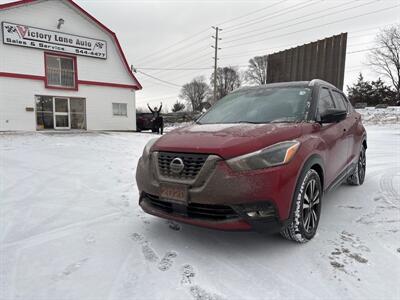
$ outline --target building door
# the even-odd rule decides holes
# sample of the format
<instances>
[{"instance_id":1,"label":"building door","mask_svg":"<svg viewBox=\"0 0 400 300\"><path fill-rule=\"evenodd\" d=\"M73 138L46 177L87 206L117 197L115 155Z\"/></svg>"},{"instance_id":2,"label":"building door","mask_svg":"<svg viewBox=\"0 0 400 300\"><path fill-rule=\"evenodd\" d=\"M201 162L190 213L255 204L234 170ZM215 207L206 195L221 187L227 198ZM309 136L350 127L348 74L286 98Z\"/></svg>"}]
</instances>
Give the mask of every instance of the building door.
<instances>
[{"instance_id":1,"label":"building door","mask_svg":"<svg viewBox=\"0 0 400 300\"><path fill-rule=\"evenodd\" d=\"M86 100L82 98L70 98L70 128L73 129L85 130L86 128Z\"/></svg>"},{"instance_id":2,"label":"building door","mask_svg":"<svg viewBox=\"0 0 400 300\"><path fill-rule=\"evenodd\" d=\"M56 97L50 96L35 96L36 108L36 120L37 130L60 129L71 129L86 130L86 98L80 98Z\"/></svg>"},{"instance_id":3,"label":"building door","mask_svg":"<svg viewBox=\"0 0 400 300\"><path fill-rule=\"evenodd\" d=\"M70 100L71 99L67 98L54 97L54 128L57 129L70 129Z\"/></svg>"}]
</instances>

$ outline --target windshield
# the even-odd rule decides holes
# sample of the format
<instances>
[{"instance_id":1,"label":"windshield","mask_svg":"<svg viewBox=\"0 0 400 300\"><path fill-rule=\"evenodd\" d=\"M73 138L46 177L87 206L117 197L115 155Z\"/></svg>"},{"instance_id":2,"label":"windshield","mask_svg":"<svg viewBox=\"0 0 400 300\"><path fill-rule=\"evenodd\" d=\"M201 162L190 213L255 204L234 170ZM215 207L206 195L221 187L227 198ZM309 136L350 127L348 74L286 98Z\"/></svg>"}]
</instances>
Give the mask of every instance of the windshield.
<instances>
[{"instance_id":1,"label":"windshield","mask_svg":"<svg viewBox=\"0 0 400 300\"><path fill-rule=\"evenodd\" d=\"M197 124L239 123L249 123L298 122L304 120L308 110L311 91L309 88L301 87L274 87L270 88L265 88L244 90L232 93L221 99L204 115L198 120Z\"/></svg>"}]
</instances>

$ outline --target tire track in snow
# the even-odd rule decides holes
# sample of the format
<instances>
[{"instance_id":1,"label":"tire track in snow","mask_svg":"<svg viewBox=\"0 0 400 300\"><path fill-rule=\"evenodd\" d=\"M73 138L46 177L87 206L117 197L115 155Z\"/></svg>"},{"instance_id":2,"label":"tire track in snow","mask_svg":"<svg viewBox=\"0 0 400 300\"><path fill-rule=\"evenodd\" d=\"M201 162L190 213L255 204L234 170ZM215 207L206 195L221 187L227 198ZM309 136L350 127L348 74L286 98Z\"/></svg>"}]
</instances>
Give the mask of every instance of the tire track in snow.
<instances>
[{"instance_id":1,"label":"tire track in snow","mask_svg":"<svg viewBox=\"0 0 400 300\"><path fill-rule=\"evenodd\" d=\"M397 168L393 169L382 175L380 182L380 186L381 192L391 199L393 200L400 201L400 196L399 191L396 190L393 184L393 181L396 176L400 176L400 170Z\"/></svg>"}]
</instances>

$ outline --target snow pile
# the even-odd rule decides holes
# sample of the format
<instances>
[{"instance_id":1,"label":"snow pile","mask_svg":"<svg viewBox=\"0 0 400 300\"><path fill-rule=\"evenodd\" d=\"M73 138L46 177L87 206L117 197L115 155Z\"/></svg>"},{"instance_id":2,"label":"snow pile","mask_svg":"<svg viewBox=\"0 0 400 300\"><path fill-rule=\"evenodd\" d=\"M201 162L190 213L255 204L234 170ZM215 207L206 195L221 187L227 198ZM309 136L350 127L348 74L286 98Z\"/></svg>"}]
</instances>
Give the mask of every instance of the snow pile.
<instances>
[{"instance_id":1,"label":"snow pile","mask_svg":"<svg viewBox=\"0 0 400 300\"><path fill-rule=\"evenodd\" d=\"M364 109L356 109L356 111L360 113L364 124L400 124L400 107L390 107L383 109L377 109L373 107L368 107Z\"/></svg>"}]
</instances>

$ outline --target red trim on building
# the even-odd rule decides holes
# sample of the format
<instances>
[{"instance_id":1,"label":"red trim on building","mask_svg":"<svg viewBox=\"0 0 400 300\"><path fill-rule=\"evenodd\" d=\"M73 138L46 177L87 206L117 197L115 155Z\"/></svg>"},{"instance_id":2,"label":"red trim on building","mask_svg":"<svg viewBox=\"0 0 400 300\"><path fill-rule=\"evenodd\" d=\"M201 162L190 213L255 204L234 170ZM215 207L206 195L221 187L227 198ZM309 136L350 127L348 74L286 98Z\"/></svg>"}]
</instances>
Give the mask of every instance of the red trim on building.
<instances>
[{"instance_id":1,"label":"red trim on building","mask_svg":"<svg viewBox=\"0 0 400 300\"><path fill-rule=\"evenodd\" d=\"M77 57L72 55L68 55L63 53L62 54L58 52L49 52L45 51L44 53L45 83L45 88L51 89L72 90L77 91L78 89L78 74L77 61ZM69 58L73 60L74 70L74 87L70 87L54 86L48 84L47 64L47 60L46 57L48 56L61 57Z\"/></svg>"},{"instance_id":2,"label":"red trim on building","mask_svg":"<svg viewBox=\"0 0 400 300\"><path fill-rule=\"evenodd\" d=\"M120 54L123 63L128 73L137 85L136 84L134 89L139 90L143 88L132 72L118 39L115 33L90 14L80 6L71 0L64 0L67 2L85 15L95 23L101 28L111 35ZM30 4L39 0L22 0L0 5L0 10L21 5Z\"/></svg>"},{"instance_id":3,"label":"red trim on building","mask_svg":"<svg viewBox=\"0 0 400 300\"><path fill-rule=\"evenodd\" d=\"M44 81L45 79L45 77L43 76L34 75L22 74L16 73L0 72L0 77L16 78L21 79L26 79L35 80Z\"/></svg>"},{"instance_id":4,"label":"red trim on building","mask_svg":"<svg viewBox=\"0 0 400 300\"><path fill-rule=\"evenodd\" d=\"M104 86L111 87L124 88L135 89L138 87L134 85L131 85L123 84L104 82L92 81L82 80L78 80L79 85L80 84L87 85Z\"/></svg>"},{"instance_id":5,"label":"red trim on building","mask_svg":"<svg viewBox=\"0 0 400 300\"><path fill-rule=\"evenodd\" d=\"M101 86L119 88L138 89L136 85L118 84L120 83L104 82L92 81L82 80L78 80L77 83L79 84L86 85ZM46 82L46 77L44 76L33 75L16 73L0 72L0 77L14 78L21 79L36 80ZM56 87L48 87L54 89L59 89ZM58 88L61 89L66 90L68 88Z\"/></svg>"},{"instance_id":6,"label":"red trim on building","mask_svg":"<svg viewBox=\"0 0 400 300\"><path fill-rule=\"evenodd\" d=\"M16 6L21 5L27 4L38 0L20 0L22 1L18 1L2 4L0 4L0 10L3 9L4 9Z\"/></svg>"}]
</instances>

